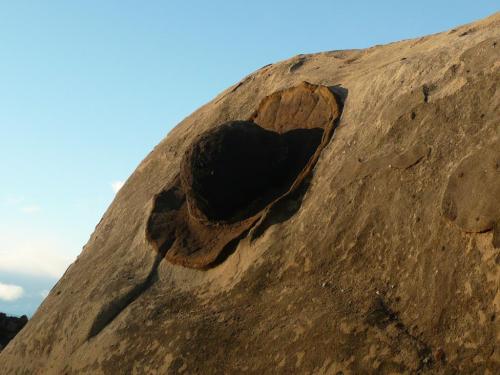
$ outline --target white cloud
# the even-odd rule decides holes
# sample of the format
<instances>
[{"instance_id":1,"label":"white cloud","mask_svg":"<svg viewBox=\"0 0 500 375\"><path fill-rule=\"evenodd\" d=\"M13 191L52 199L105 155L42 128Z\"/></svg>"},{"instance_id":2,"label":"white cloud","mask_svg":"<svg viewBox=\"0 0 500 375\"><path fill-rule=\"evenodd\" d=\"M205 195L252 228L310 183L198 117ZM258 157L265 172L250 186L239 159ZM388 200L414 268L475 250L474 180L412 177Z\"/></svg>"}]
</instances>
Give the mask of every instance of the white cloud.
<instances>
[{"instance_id":1,"label":"white cloud","mask_svg":"<svg viewBox=\"0 0 500 375\"><path fill-rule=\"evenodd\" d=\"M21 207L21 211L28 214L32 214L37 212L41 210L40 206L36 205L29 205Z\"/></svg>"},{"instance_id":2,"label":"white cloud","mask_svg":"<svg viewBox=\"0 0 500 375\"><path fill-rule=\"evenodd\" d=\"M42 276L54 278L59 278L75 258L70 249L57 238L39 233L35 233L27 230L20 230L0 228L0 238L2 239L0 243L0 271L14 273L36 276Z\"/></svg>"},{"instance_id":3,"label":"white cloud","mask_svg":"<svg viewBox=\"0 0 500 375\"><path fill-rule=\"evenodd\" d=\"M24 197L20 196L7 196L2 199L3 205L7 207L15 209L27 214L33 214L41 210L40 206L36 204L29 203Z\"/></svg>"},{"instance_id":4,"label":"white cloud","mask_svg":"<svg viewBox=\"0 0 500 375\"><path fill-rule=\"evenodd\" d=\"M9 301L13 301L18 299L22 297L24 293L24 291L22 287L16 285L6 284L0 283L0 300Z\"/></svg>"},{"instance_id":5,"label":"white cloud","mask_svg":"<svg viewBox=\"0 0 500 375\"><path fill-rule=\"evenodd\" d=\"M111 183L111 187L113 191L115 194L123 187L124 183L124 181L115 181Z\"/></svg>"}]
</instances>

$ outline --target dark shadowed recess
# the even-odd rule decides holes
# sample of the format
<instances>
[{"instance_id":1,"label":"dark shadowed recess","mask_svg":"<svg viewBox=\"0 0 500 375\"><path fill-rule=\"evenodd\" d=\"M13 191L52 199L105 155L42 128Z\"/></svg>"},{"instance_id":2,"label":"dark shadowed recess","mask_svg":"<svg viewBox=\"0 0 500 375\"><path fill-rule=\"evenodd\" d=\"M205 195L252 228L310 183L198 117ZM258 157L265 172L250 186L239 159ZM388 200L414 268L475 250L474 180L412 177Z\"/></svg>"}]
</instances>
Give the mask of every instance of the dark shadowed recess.
<instances>
[{"instance_id":1,"label":"dark shadowed recess","mask_svg":"<svg viewBox=\"0 0 500 375\"><path fill-rule=\"evenodd\" d=\"M27 317L24 315L20 317L14 317L8 316L4 313L0 313L0 352L9 343L26 324L28 321Z\"/></svg>"},{"instance_id":2,"label":"dark shadowed recess","mask_svg":"<svg viewBox=\"0 0 500 375\"><path fill-rule=\"evenodd\" d=\"M218 127L217 131L204 138L197 144L190 161L193 193L199 208L210 221L236 222L256 214L272 201L287 191L297 176L307 163L316 150L322 139L323 129L295 129L281 134L265 129L250 121L233 121Z\"/></svg>"}]
</instances>

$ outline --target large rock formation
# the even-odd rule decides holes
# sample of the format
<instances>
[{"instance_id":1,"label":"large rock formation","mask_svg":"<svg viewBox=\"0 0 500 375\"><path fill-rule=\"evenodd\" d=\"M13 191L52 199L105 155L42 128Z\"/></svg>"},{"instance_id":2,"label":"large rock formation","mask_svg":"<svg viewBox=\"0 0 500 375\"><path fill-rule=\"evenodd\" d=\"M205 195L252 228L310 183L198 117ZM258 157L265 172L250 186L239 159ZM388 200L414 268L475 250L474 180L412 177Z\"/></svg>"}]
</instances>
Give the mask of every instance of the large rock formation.
<instances>
[{"instance_id":1,"label":"large rock formation","mask_svg":"<svg viewBox=\"0 0 500 375\"><path fill-rule=\"evenodd\" d=\"M284 373L352 374L373 373L500 374L499 324L500 302L500 126L499 122L500 14L487 19L436 35L365 49L303 55L259 69L186 118L147 156L120 191L75 263L69 268L25 328L0 354L1 374Z\"/></svg>"}]
</instances>

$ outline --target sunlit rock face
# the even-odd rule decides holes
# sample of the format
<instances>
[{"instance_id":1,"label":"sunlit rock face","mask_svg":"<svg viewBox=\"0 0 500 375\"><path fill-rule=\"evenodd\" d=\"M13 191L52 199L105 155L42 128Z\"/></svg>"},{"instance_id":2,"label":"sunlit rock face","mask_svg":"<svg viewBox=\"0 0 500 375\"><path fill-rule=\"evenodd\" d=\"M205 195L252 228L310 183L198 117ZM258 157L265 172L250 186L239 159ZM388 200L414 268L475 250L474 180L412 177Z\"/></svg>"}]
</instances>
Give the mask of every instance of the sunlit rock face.
<instances>
[{"instance_id":1,"label":"sunlit rock face","mask_svg":"<svg viewBox=\"0 0 500 375\"><path fill-rule=\"evenodd\" d=\"M492 230L500 219L500 140L497 139L486 143L485 145L466 157L457 167L450 176L443 200L443 208L444 214L466 232L483 232Z\"/></svg>"},{"instance_id":2,"label":"sunlit rock face","mask_svg":"<svg viewBox=\"0 0 500 375\"><path fill-rule=\"evenodd\" d=\"M218 374L223 373L280 374L500 373L498 318L499 314L499 142L500 16L496 16L440 34L361 50L335 51L299 56L261 68L225 91L180 123L138 166L107 211L76 262L70 267L27 325L0 354L0 374L82 374L161 373Z\"/></svg>"}]
</instances>

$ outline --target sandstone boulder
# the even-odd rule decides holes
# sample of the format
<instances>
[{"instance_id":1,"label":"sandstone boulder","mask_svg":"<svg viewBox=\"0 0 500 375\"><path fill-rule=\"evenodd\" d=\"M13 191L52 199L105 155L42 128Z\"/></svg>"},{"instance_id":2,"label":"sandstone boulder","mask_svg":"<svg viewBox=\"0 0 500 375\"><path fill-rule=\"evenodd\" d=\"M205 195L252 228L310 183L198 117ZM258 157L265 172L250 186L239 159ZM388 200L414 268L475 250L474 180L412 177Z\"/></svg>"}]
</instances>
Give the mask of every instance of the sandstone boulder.
<instances>
[{"instance_id":1,"label":"sandstone boulder","mask_svg":"<svg viewBox=\"0 0 500 375\"><path fill-rule=\"evenodd\" d=\"M488 18L444 33L361 50L334 51L299 56L259 69L187 117L145 158L117 195L81 253L19 335L0 353L1 374L177 374L264 374L363 374L367 373L500 374L499 325L500 302L499 205L500 14ZM301 137L286 139L289 131L303 132Z\"/></svg>"}]
</instances>

